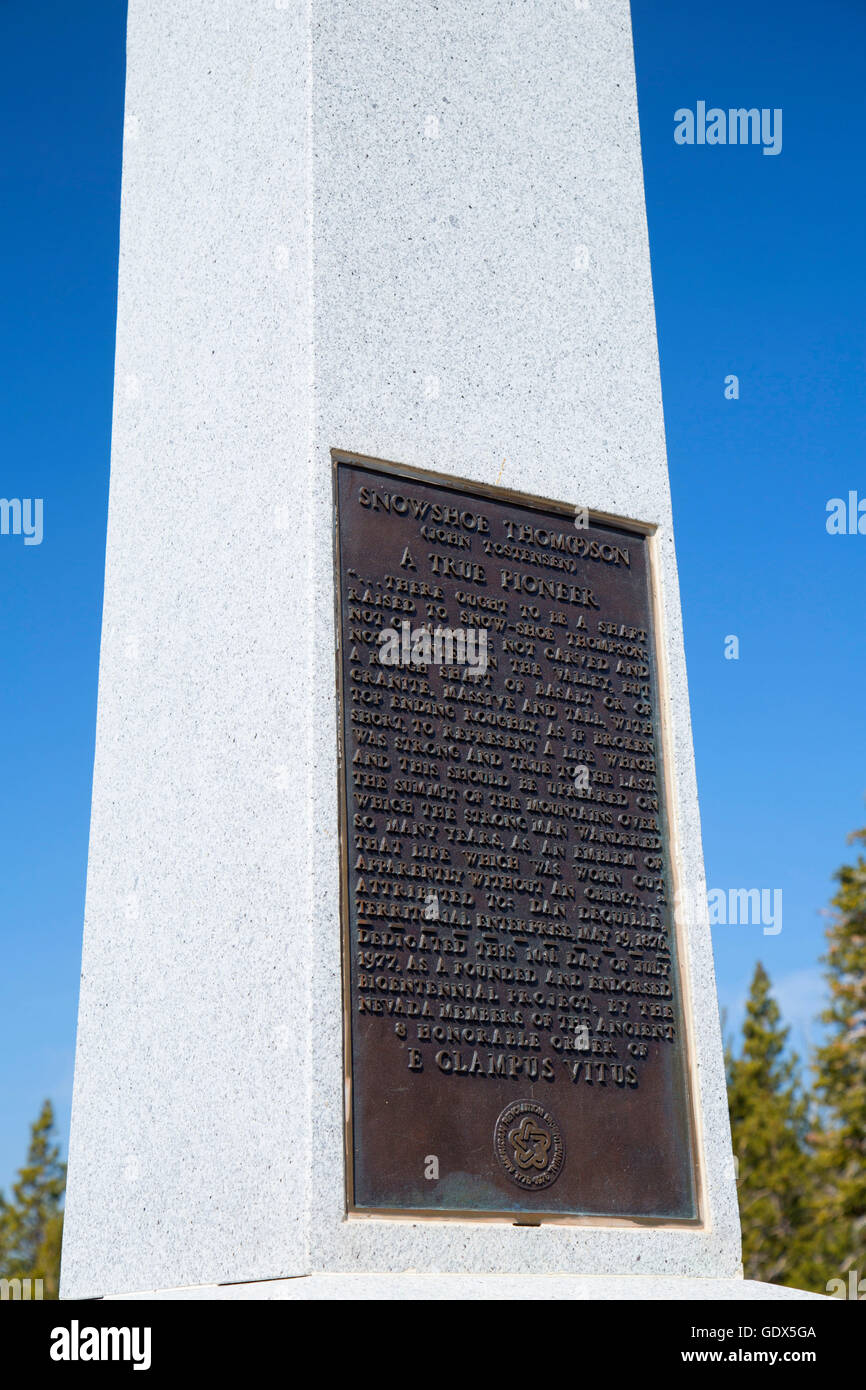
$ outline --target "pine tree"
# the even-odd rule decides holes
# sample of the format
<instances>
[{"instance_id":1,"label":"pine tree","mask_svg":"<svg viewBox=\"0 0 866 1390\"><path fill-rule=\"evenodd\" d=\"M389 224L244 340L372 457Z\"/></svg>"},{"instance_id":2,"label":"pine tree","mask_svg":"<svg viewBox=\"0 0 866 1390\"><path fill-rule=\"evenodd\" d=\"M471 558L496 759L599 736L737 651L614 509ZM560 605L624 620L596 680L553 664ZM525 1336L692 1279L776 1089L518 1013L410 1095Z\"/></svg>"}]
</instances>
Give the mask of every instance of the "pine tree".
<instances>
[{"instance_id":1,"label":"pine tree","mask_svg":"<svg viewBox=\"0 0 866 1390\"><path fill-rule=\"evenodd\" d=\"M734 1152L738 1160L738 1191L743 1242L744 1273L747 1278L823 1292L827 1276L820 1248L822 1239L815 1209L816 1166L811 1141L813 1119L801 1085L798 1057L785 1054L789 1030L782 1025L780 1010L771 993L770 981L760 961L756 967L746 1007L741 1055L737 1058L727 1049L726 1064Z\"/></svg>"},{"instance_id":2,"label":"pine tree","mask_svg":"<svg viewBox=\"0 0 866 1390\"><path fill-rule=\"evenodd\" d=\"M59 1161L59 1146L53 1143L54 1118L51 1104L46 1099L39 1117L31 1128L31 1137L25 1164L19 1171L18 1180L13 1186L13 1200L9 1203L0 1191L0 1275L6 1278L43 1279L43 1297L56 1299L58 1295L63 1216L62 1207L66 1177L66 1165Z\"/></svg>"},{"instance_id":3,"label":"pine tree","mask_svg":"<svg viewBox=\"0 0 866 1390\"><path fill-rule=\"evenodd\" d=\"M828 1027L827 1040L815 1053L816 1088L826 1113L826 1122L818 1146L820 1169L830 1192L825 1218L839 1233L838 1265L833 1275L856 1269L866 1274L866 860L861 852L853 865L844 865L835 875L839 888L832 900L834 918L827 932L828 952L823 958L830 995L829 1006L820 1017ZM849 843L866 844L866 829L849 836Z\"/></svg>"}]
</instances>

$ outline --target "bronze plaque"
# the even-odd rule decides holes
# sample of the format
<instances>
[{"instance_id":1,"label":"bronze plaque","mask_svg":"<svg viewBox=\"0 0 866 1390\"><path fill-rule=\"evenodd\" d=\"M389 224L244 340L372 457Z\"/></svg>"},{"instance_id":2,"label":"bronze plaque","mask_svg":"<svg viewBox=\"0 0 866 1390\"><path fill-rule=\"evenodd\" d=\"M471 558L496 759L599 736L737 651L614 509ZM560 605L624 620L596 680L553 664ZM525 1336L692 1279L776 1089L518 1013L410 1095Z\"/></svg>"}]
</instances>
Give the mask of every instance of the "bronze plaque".
<instances>
[{"instance_id":1,"label":"bronze plaque","mask_svg":"<svg viewBox=\"0 0 866 1390\"><path fill-rule=\"evenodd\" d=\"M335 452L337 605L349 1209L357 1213L470 1214L528 1221L574 1218L695 1222L699 1216L665 809L648 529L577 512L570 507Z\"/></svg>"}]
</instances>

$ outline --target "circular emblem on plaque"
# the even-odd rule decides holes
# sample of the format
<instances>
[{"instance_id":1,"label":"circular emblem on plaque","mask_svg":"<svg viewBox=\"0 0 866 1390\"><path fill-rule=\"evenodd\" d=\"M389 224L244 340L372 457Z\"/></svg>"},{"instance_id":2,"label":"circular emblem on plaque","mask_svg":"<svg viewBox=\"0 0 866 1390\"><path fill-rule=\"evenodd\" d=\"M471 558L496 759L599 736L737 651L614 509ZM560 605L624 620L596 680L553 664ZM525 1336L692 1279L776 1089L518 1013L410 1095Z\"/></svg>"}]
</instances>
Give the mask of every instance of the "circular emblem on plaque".
<instances>
[{"instance_id":1,"label":"circular emblem on plaque","mask_svg":"<svg viewBox=\"0 0 866 1390\"><path fill-rule=\"evenodd\" d=\"M494 1146L498 1158L509 1177L520 1186L529 1189L541 1189L555 1181L563 1167L565 1155L563 1138L559 1125L552 1115L536 1102L525 1100L514 1102L504 1109L497 1119L494 1132Z\"/></svg>"}]
</instances>

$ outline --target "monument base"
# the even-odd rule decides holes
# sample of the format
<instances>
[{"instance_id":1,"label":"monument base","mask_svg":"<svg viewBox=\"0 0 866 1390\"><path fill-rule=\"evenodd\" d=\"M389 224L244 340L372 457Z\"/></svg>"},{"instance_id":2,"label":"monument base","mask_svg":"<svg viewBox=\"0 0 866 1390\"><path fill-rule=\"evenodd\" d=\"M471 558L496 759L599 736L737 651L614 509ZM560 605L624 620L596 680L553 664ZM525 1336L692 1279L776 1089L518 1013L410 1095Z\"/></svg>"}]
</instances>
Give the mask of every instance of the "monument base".
<instances>
[{"instance_id":1,"label":"monument base","mask_svg":"<svg viewBox=\"0 0 866 1390\"><path fill-rule=\"evenodd\" d=\"M509 1300L702 1301L821 1300L826 1296L741 1278L696 1278L653 1276L585 1276L557 1275L539 1276L480 1274L422 1274L409 1271L396 1274L318 1273L292 1278L220 1285L206 1285L108 1296L117 1300L155 1299L176 1300L405 1300L409 1301L450 1300Z\"/></svg>"}]
</instances>

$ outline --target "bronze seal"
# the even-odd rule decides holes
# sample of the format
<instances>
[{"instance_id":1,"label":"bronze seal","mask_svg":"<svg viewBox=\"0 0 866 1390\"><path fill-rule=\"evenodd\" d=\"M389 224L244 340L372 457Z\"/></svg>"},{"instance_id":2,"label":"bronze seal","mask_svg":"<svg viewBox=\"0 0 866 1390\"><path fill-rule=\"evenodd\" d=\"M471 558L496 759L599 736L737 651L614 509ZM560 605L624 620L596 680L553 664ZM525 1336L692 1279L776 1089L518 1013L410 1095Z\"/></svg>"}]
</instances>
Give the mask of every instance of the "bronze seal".
<instances>
[{"instance_id":1,"label":"bronze seal","mask_svg":"<svg viewBox=\"0 0 866 1390\"><path fill-rule=\"evenodd\" d=\"M502 1111L497 1120L494 1131L494 1147L498 1158L509 1177L521 1187L534 1190L546 1187L555 1181L562 1169L565 1157L564 1143L560 1127L552 1115L536 1102L524 1100L513 1102Z\"/></svg>"}]
</instances>

